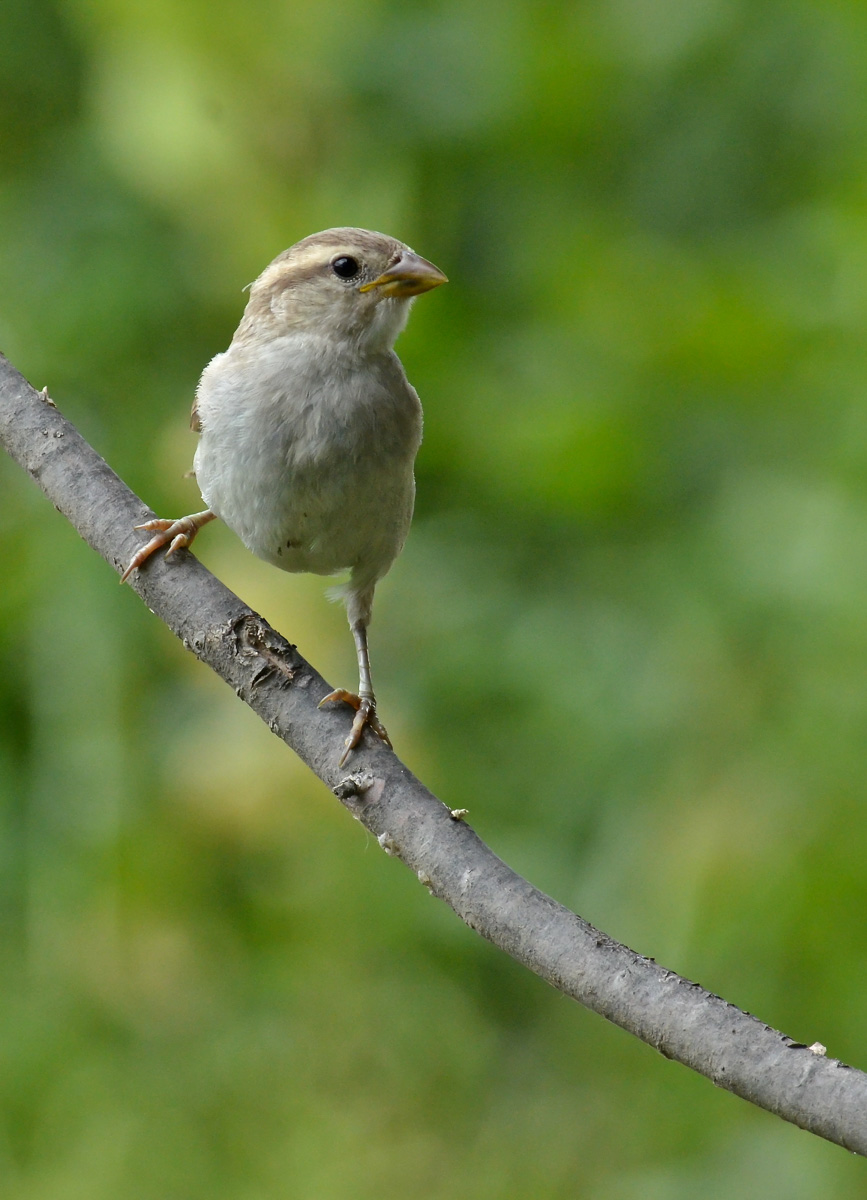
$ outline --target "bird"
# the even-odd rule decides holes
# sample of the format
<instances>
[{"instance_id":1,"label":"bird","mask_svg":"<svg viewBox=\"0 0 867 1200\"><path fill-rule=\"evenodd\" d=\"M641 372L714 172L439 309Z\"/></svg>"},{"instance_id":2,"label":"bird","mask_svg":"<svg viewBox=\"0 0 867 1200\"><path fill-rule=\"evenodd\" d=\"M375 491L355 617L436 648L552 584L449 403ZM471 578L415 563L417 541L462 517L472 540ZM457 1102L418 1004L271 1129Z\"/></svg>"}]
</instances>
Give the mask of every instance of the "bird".
<instances>
[{"instance_id":1,"label":"bird","mask_svg":"<svg viewBox=\"0 0 867 1200\"><path fill-rule=\"evenodd\" d=\"M206 509L174 520L156 518L134 527L153 535L134 555L120 578L123 583L164 545L167 556L190 546L201 527L219 517L258 558L286 571L331 575L349 571L348 581L331 593L344 602L358 660L359 692L335 689L320 702L347 702L356 712L338 764L342 768L368 728L390 747L390 738L378 714L371 677L368 635L375 587L398 557L409 531L415 499L414 463L422 435L422 406L393 348L417 296L448 282L444 272L400 241L371 230L341 226L309 235L278 255L249 287L249 299L230 346L206 365L196 390L190 425L199 436L192 469Z\"/></svg>"}]
</instances>

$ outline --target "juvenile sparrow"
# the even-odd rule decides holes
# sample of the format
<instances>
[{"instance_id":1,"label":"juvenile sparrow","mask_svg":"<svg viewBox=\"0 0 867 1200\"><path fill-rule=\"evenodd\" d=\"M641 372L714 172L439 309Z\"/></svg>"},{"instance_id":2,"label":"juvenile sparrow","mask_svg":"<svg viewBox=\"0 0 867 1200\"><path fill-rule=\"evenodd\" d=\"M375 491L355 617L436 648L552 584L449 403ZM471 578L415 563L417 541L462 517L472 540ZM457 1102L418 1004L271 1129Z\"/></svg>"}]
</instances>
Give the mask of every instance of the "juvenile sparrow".
<instances>
[{"instance_id":1,"label":"juvenile sparrow","mask_svg":"<svg viewBox=\"0 0 867 1200\"><path fill-rule=\"evenodd\" d=\"M422 407L392 347L407 320L414 297L447 281L443 272L399 241L379 233L353 228L334 228L307 237L276 257L251 286L249 301L228 351L217 355L202 372L190 423L200 435L193 470L207 508L177 520L153 520L135 528L154 532L149 542L133 556L121 582L165 544L171 552L190 545L201 527L219 516L255 555L287 571L327 575L349 570L349 581L335 591L344 601L358 656L359 695L336 689L321 702L346 701L357 711L339 763L342 767L367 725L390 746L388 735L377 714L371 678L367 635L375 586L398 556L409 530L414 501L413 465L422 435Z\"/></svg>"}]
</instances>

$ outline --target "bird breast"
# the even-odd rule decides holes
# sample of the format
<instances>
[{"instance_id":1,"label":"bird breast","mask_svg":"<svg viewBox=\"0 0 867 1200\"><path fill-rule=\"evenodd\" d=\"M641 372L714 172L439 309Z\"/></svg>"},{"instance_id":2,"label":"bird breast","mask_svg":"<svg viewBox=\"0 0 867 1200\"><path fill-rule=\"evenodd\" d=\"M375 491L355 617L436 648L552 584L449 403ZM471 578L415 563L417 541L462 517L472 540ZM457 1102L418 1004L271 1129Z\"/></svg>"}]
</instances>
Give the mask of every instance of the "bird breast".
<instances>
[{"instance_id":1,"label":"bird breast","mask_svg":"<svg viewBox=\"0 0 867 1200\"><path fill-rule=\"evenodd\" d=\"M205 368L196 397L202 431L195 459L195 473L206 504L234 530L254 554L286 570L331 574L346 569L374 580L384 574L400 550L409 527L414 497L413 464L421 438L421 407L396 355L390 351L365 356L348 346L341 354L323 338L296 335L233 346Z\"/></svg>"}]
</instances>

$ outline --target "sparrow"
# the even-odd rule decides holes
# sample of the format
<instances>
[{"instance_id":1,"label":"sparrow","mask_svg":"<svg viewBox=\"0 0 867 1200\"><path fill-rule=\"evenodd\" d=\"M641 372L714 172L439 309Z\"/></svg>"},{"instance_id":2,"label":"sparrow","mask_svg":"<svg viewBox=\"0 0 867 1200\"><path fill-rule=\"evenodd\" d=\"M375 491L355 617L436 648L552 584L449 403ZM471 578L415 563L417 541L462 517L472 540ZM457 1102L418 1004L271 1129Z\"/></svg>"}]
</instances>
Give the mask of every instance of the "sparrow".
<instances>
[{"instance_id":1,"label":"sparrow","mask_svg":"<svg viewBox=\"0 0 867 1200\"><path fill-rule=\"evenodd\" d=\"M339 764L342 768L367 726L390 746L388 735L376 711L367 639L375 587L401 551L410 526L415 497L414 462L422 437L422 408L392 347L408 318L415 297L448 281L442 271L395 238L359 228L334 228L310 235L278 255L252 284L244 315L228 349L212 358L201 376L192 410L191 428L199 434L193 469L206 509L175 520L156 519L134 527L154 535L133 557L121 578L123 582L161 547L168 544L167 556L190 545L200 529L215 518L223 520L255 555L283 570L328 575L349 571L349 581L332 592L344 602L358 657L359 693L336 689L320 702L346 701L356 712Z\"/></svg>"}]
</instances>

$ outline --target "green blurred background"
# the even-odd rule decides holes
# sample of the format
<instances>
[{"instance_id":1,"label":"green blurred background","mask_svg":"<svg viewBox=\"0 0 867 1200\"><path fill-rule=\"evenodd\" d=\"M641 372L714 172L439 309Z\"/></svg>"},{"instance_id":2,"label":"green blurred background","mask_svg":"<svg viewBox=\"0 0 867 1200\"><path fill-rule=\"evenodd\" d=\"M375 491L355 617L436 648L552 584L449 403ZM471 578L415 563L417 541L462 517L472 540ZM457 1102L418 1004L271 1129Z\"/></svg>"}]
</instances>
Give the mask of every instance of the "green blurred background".
<instances>
[{"instance_id":1,"label":"green blurred background","mask_svg":"<svg viewBox=\"0 0 867 1200\"><path fill-rule=\"evenodd\" d=\"M245 301L241 290L278 251L315 229L350 223L394 233L445 269L451 284L419 303L398 349L427 409L416 521L405 553L380 589L371 640L381 709L402 757L518 871L610 933L798 1038L866 1067L867 766L867 7L857 1L603 0L594 3L361 0L4 0L0 12L0 349L62 408L137 493L167 516L196 510L187 415L200 368L228 343ZM156 621L9 461L0 461L0 1195L21 1200L207 1200L589 1197L611 1200L863 1197L863 1167L844 1153L732 1098L557 995L468 931L378 847L274 737ZM351 637L320 579L286 576L253 559L227 529L210 526L196 545L203 561L292 640L335 685L355 682Z\"/></svg>"}]
</instances>

